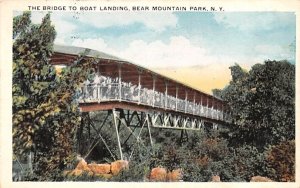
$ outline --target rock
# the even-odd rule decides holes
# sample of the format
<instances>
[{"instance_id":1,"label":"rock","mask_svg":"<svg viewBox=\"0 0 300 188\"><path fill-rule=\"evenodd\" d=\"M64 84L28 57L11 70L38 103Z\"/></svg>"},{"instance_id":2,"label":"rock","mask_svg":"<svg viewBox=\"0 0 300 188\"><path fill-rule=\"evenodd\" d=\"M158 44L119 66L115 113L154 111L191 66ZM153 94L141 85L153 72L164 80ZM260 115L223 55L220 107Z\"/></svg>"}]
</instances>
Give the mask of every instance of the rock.
<instances>
[{"instance_id":1,"label":"rock","mask_svg":"<svg viewBox=\"0 0 300 188\"><path fill-rule=\"evenodd\" d=\"M67 176L71 171L72 170L64 170L63 172L63 176Z\"/></svg>"},{"instance_id":2,"label":"rock","mask_svg":"<svg viewBox=\"0 0 300 188\"><path fill-rule=\"evenodd\" d=\"M151 181L166 181L167 179L167 170L165 168L157 167L158 168L153 168L151 171L149 179Z\"/></svg>"},{"instance_id":3,"label":"rock","mask_svg":"<svg viewBox=\"0 0 300 188\"><path fill-rule=\"evenodd\" d=\"M75 169L68 174L71 176L80 176L83 172L83 170Z\"/></svg>"},{"instance_id":4,"label":"rock","mask_svg":"<svg viewBox=\"0 0 300 188\"><path fill-rule=\"evenodd\" d=\"M78 164L77 163L76 169L81 170L83 170L90 171L90 170L87 165L87 162L83 159L81 159Z\"/></svg>"},{"instance_id":5,"label":"rock","mask_svg":"<svg viewBox=\"0 0 300 188\"><path fill-rule=\"evenodd\" d=\"M111 165L109 164L101 164L91 163L93 164L88 164L87 167L95 174L109 174L111 170Z\"/></svg>"},{"instance_id":6,"label":"rock","mask_svg":"<svg viewBox=\"0 0 300 188\"><path fill-rule=\"evenodd\" d=\"M167 175L167 181L176 182L181 181L183 177L183 174L181 169L177 169L175 170L171 171L173 172L168 172Z\"/></svg>"},{"instance_id":7,"label":"rock","mask_svg":"<svg viewBox=\"0 0 300 188\"><path fill-rule=\"evenodd\" d=\"M221 176L215 175L213 176L212 177L212 182L221 182L220 177Z\"/></svg>"},{"instance_id":8,"label":"rock","mask_svg":"<svg viewBox=\"0 0 300 188\"><path fill-rule=\"evenodd\" d=\"M115 175L119 174L121 170L128 168L128 161L124 160L117 160L119 161L112 162L111 165L111 172L114 176Z\"/></svg>"},{"instance_id":9,"label":"rock","mask_svg":"<svg viewBox=\"0 0 300 188\"><path fill-rule=\"evenodd\" d=\"M250 182L273 182L270 178L259 176L255 176L251 178Z\"/></svg>"}]
</instances>

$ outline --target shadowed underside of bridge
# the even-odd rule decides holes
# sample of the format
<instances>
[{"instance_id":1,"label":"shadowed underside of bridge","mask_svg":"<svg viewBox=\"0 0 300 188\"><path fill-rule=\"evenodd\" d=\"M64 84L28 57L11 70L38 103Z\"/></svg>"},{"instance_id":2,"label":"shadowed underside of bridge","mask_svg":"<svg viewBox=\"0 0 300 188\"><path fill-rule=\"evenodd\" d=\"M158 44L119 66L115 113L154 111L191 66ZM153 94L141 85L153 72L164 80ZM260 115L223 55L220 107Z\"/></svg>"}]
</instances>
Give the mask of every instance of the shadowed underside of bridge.
<instances>
[{"instance_id":1,"label":"shadowed underside of bridge","mask_svg":"<svg viewBox=\"0 0 300 188\"><path fill-rule=\"evenodd\" d=\"M187 130L202 130L210 126L215 129L219 125L225 124L228 119L226 104L221 100L215 97L174 80L166 77L148 69L134 64L116 57L100 52L82 48L66 46L55 46L54 50L55 52L51 59L52 65L60 65L67 66L73 63L77 59L79 54L85 54L85 58L92 58L96 61L93 65L97 72L93 80L88 80L82 84L82 88L79 99L80 109L87 116L90 112L101 111L107 112L107 116L103 120L101 125L90 124L97 134L96 137L106 143L100 131L102 127L106 125L106 120L111 119L117 136L117 140L119 151L119 155L114 155L110 148L105 144L110 153L113 158L117 157L123 159L123 151L122 146L124 143L120 137L120 127L124 126L127 131L135 138L137 143L142 143L140 136L143 129L148 130L149 140L152 146L153 142L151 132L151 128L167 128L169 129L182 130L182 137ZM133 151L127 158L132 156Z\"/></svg>"}]
</instances>

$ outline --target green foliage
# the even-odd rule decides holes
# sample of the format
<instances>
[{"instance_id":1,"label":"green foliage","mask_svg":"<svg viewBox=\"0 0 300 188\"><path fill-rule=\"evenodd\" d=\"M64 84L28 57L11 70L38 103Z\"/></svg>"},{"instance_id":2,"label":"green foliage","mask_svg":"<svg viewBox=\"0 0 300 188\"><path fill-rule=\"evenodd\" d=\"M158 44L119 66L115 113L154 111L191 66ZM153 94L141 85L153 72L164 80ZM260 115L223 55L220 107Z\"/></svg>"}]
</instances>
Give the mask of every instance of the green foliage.
<instances>
[{"instance_id":1,"label":"green foliage","mask_svg":"<svg viewBox=\"0 0 300 188\"><path fill-rule=\"evenodd\" d=\"M108 181L126 182L137 182L141 181L146 180L147 176L150 172L149 164L144 164L146 163L141 164L138 162L133 160L130 164L129 168L122 171L116 176L114 176Z\"/></svg>"},{"instance_id":2,"label":"green foliage","mask_svg":"<svg viewBox=\"0 0 300 188\"><path fill-rule=\"evenodd\" d=\"M71 175L67 175L63 177L63 181L76 181L74 182L79 181L84 181L93 182L100 181L105 182L103 181L108 181L110 180L106 178L101 176L97 176L91 175L86 172L83 172L83 173L77 176Z\"/></svg>"},{"instance_id":3,"label":"green foliage","mask_svg":"<svg viewBox=\"0 0 300 188\"><path fill-rule=\"evenodd\" d=\"M263 64L257 64L253 66L249 73L243 71L241 67L237 65L230 68L232 73L232 80L228 86L223 89L221 96L229 105L233 123L232 127L233 135L232 143L235 144L242 142L254 145L262 149L265 146L275 144L283 140L295 138L295 66L285 61L267 61Z\"/></svg>"},{"instance_id":4,"label":"green foliage","mask_svg":"<svg viewBox=\"0 0 300 188\"><path fill-rule=\"evenodd\" d=\"M27 12L22 15L14 18L14 35L18 36L15 40L13 46L13 129L13 140L14 154L23 154L31 150L36 146L33 141L36 131L45 124L46 119L50 116L55 114L61 111L54 101L53 103L54 98L49 94L54 92L55 76L55 72L53 68L49 63L48 60L52 52L54 38L56 34L54 29L50 22L50 15L47 14L40 25L32 25L29 19L30 13Z\"/></svg>"},{"instance_id":5,"label":"green foliage","mask_svg":"<svg viewBox=\"0 0 300 188\"><path fill-rule=\"evenodd\" d=\"M295 181L295 140L291 140L289 141L284 141L279 144L280 145L273 146L265 153L267 153L266 160L268 169L268 173L269 177L277 181L285 181L283 182L290 181Z\"/></svg>"},{"instance_id":6,"label":"green foliage","mask_svg":"<svg viewBox=\"0 0 300 188\"><path fill-rule=\"evenodd\" d=\"M184 181L210 181L213 175L220 175L222 181L249 181L252 176L258 175L267 176L279 181L294 181L295 167L295 144L293 140L295 136L295 66L285 61L267 61L263 64L255 64L248 73L237 64L231 67L232 80L228 86L222 90L213 90L214 95L223 98L228 104L232 118L231 137L225 132L221 133L213 131L207 132L201 131L187 132L188 138L184 143L178 130L152 129L154 148L151 147L147 129L136 128L131 131L139 134L143 141L137 142L126 126L120 124L119 131L122 142L122 147L125 158L130 159L129 169L110 179L83 174L77 177L62 177L62 171L75 160L76 154L74 149L89 161L110 162L120 158L117 144L114 123L110 117L104 122L106 115L101 112L79 113L77 99L82 83L87 79L93 79L95 59L84 59L84 54L79 55L73 64L63 69L60 74L56 74L54 67L50 65L49 60L53 52L53 43L56 34L54 28L51 24L50 13L45 16L41 24L35 25L30 22L30 11L14 18L13 25L13 110L13 155L23 159L28 152L34 152L34 173L26 175L25 179L31 181L126 181L142 181L149 175L151 168L161 166L169 170L180 168L184 171ZM102 125L101 135L107 143L97 142L100 130L91 129L92 124ZM132 118L132 125L142 120ZM263 150L267 147L271 147L263 156ZM110 148L113 155L109 152L106 147ZM81 144L76 148L76 142Z\"/></svg>"},{"instance_id":7,"label":"green foliage","mask_svg":"<svg viewBox=\"0 0 300 188\"><path fill-rule=\"evenodd\" d=\"M216 98L221 98L222 92L222 90L220 89L212 89L212 92L213 96L218 97Z\"/></svg>"},{"instance_id":8,"label":"green foliage","mask_svg":"<svg viewBox=\"0 0 300 188\"><path fill-rule=\"evenodd\" d=\"M15 40L13 46L13 145L13 151L15 156L23 156L30 151L34 151L34 162L35 166L34 170L35 176L40 180L56 180L55 172L63 169L74 157L74 138L76 129L80 123L81 119L77 101L80 85L93 71L92 67L94 60L86 60L79 56L77 60L70 66L64 69L60 75L56 75L55 69L49 62L51 56L53 52L53 44L56 34L54 27L51 25L50 14L48 14L43 18L42 23L37 25L31 24L30 17L30 11L14 18L14 34ZM61 179L58 176L57 180Z\"/></svg>"},{"instance_id":9,"label":"green foliage","mask_svg":"<svg viewBox=\"0 0 300 188\"><path fill-rule=\"evenodd\" d=\"M30 12L23 12L25 13L21 16L17 16L13 18L13 38L17 38L19 34L20 35L25 34L27 29L29 29L31 22L30 18L31 14Z\"/></svg>"},{"instance_id":10,"label":"green foliage","mask_svg":"<svg viewBox=\"0 0 300 188\"><path fill-rule=\"evenodd\" d=\"M209 135L203 132L197 132L199 133L194 133L190 136L190 140L182 150L190 151L183 161L181 162L180 167L183 168L184 174L184 181L211 181L212 175L218 175L221 177L221 181L249 181L252 176L257 175L265 175L266 167L264 160L264 155L257 150L257 148L248 145L240 146L235 148L228 145L228 141L220 136L217 131Z\"/></svg>"},{"instance_id":11,"label":"green foliage","mask_svg":"<svg viewBox=\"0 0 300 188\"><path fill-rule=\"evenodd\" d=\"M43 175L43 177L49 177L53 170L57 169L63 170L66 165L75 158L75 144L76 140L75 137L77 128L81 122L81 113L78 111L77 94L80 88L80 84L85 80L92 69L90 66L91 62L81 60L81 63L76 63L63 70L60 75L56 80L55 96L58 98L57 104L60 110L60 112L48 118L45 125L37 134L35 142L40 144L36 148L36 155L38 160L36 160L37 168L36 172Z\"/></svg>"}]
</instances>

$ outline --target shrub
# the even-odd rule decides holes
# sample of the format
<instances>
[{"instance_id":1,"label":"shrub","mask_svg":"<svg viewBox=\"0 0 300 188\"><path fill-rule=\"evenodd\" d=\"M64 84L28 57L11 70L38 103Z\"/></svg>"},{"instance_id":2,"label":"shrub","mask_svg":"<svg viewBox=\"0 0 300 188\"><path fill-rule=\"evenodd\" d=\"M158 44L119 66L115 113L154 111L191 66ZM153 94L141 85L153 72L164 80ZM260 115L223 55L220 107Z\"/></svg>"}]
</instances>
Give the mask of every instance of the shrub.
<instances>
[{"instance_id":1,"label":"shrub","mask_svg":"<svg viewBox=\"0 0 300 188\"><path fill-rule=\"evenodd\" d=\"M277 181L282 181L286 182L287 181L295 181L295 140L291 140L289 141L284 141L279 144L272 147L267 151L267 155L266 158L268 169L269 177Z\"/></svg>"},{"instance_id":2,"label":"shrub","mask_svg":"<svg viewBox=\"0 0 300 188\"><path fill-rule=\"evenodd\" d=\"M148 174L149 174L150 170L150 169L147 164L140 164L134 161L133 161L129 163L129 168L127 169L122 170L117 176L113 176L109 181L126 182L132 182L145 181Z\"/></svg>"}]
</instances>

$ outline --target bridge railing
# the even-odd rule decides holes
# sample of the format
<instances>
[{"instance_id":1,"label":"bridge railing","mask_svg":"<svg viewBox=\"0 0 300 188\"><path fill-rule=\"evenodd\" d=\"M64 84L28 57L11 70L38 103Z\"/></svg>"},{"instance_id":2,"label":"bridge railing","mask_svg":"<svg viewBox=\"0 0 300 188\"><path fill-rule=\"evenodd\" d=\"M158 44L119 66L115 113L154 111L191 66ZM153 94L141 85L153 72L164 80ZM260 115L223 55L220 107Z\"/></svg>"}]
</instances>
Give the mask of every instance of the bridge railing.
<instances>
[{"instance_id":1,"label":"bridge railing","mask_svg":"<svg viewBox=\"0 0 300 188\"><path fill-rule=\"evenodd\" d=\"M123 101L155 107L181 112L189 114L196 115L217 120L226 121L228 115L223 112L223 111L215 109L212 107L204 106L200 104L185 100L149 89L145 88L139 88L138 86L132 85L125 83L111 83L107 84L95 84L83 85L79 99L79 103L93 103L98 102L98 103L110 101Z\"/></svg>"}]
</instances>

